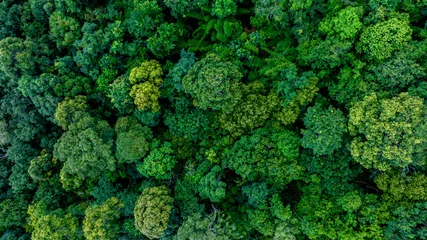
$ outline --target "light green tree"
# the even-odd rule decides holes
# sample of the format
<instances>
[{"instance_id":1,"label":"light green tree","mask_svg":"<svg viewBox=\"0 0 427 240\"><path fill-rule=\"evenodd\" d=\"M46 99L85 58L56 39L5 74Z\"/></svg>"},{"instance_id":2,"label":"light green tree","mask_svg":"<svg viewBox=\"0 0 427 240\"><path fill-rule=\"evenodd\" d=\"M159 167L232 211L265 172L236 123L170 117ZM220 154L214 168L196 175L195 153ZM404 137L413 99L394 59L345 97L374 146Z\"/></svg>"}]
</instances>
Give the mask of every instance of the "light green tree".
<instances>
[{"instance_id":1,"label":"light green tree","mask_svg":"<svg viewBox=\"0 0 427 240\"><path fill-rule=\"evenodd\" d=\"M135 219L135 227L144 235L150 239L159 238L163 235L168 225L169 220L172 209L173 198L169 194L169 190L164 186L157 187L145 188L143 192L139 197L135 205L134 213Z\"/></svg>"},{"instance_id":2,"label":"light green tree","mask_svg":"<svg viewBox=\"0 0 427 240\"><path fill-rule=\"evenodd\" d=\"M349 132L354 138L350 145L352 155L354 159L366 168L375 168L384 171L390 170L393 167L403 168L409 165L425 165L427 142L426 136L427 130L427 121L425 117L427 113L427 108L423 103L423 99L411 96L407 93L402 93L398 96L390 99L381 99L375 93L365 97L362 101L354 104L349 113Z\"/></svg>"},{"instance_id":3,"label":"light green tree","mask_svg":"<svg viewBox=\"0 0 427 240\"><path fill-rule=\"evenodd\" d=\"M94 240L101 239L117 239L120 230L120 226L117 220L120 216L121 209L125 206L115 197L111 197L103 203L99 205L94 205L87 208L85 212L85 217L83 221L83 227L84 235L86 239Z\"/></svg>"},{"instance_id":4,"label":"light green tree","mask_svg":"<svg viewBox=\"0 0 427 240\"><path fill-rule=\"evenodd\" d=\"M367 54L367 55L375 60L381 61L386 59L392 56L392 53L403 48L411 39L412 31L409 20L409 15L405 14L400 14L393 17L386 21L377 23L377 24L365 28L360 37L360 41L358 46L358 50Z\"/></svg>"}]
</instances>

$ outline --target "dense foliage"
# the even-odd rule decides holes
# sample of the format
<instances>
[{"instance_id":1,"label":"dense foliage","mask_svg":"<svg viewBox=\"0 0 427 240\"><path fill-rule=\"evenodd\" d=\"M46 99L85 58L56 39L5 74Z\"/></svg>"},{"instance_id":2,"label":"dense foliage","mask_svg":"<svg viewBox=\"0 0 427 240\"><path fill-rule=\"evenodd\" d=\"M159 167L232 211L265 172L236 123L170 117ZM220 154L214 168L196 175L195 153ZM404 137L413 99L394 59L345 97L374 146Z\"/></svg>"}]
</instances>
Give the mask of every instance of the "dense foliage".
<instances>
[{"instance_id":1,"label":"dense foliage","mask_svg":"<svg viewBox=\"0 0 427 240\"><path fill-rule=\"evenodd\" d=\"M1 0L0 8L0 239L148 239L191 240L210 239L427 239L427 0L329 0L58 0Z\"/></svg>"}]
</instances>

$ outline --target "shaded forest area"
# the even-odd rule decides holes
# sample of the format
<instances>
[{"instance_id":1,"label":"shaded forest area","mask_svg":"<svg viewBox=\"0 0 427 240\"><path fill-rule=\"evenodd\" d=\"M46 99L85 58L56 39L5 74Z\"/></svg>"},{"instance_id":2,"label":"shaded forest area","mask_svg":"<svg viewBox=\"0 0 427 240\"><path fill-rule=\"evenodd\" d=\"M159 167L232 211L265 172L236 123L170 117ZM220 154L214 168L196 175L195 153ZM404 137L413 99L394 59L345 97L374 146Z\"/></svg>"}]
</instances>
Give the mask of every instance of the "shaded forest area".
<instances>
[{"instance_id":1,"label":"shaded forest area","mask_svg":"<svg viewBox=\"0 0 427 240\"><path fill-rule=\"evenodd\" d=\"M49 239L168 239L172 240L285 239L427 239L427 0L109 0L1 0L0 7L0 240Z\"/></svg>"}]
</instances>

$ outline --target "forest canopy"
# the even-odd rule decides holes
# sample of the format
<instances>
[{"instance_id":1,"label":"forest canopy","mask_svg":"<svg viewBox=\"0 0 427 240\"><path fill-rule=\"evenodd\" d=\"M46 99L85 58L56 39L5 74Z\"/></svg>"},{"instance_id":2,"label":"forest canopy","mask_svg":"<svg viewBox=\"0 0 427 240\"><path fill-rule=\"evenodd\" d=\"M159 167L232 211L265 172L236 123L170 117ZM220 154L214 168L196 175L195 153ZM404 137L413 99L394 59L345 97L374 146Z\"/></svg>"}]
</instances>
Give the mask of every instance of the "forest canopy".
<instances>
[{"instance_id":1,"label":"forest canopy","mask_svg":"<svg viewBox=\"0 0 427 240\"><path fill-rule=\"evenodd\" d=\"M219 240L238 239L427 239L427 0L330 0L19 0L1 0L0 8L0 240L41 239L107 239Z\"/></svg>"}]
</instances>

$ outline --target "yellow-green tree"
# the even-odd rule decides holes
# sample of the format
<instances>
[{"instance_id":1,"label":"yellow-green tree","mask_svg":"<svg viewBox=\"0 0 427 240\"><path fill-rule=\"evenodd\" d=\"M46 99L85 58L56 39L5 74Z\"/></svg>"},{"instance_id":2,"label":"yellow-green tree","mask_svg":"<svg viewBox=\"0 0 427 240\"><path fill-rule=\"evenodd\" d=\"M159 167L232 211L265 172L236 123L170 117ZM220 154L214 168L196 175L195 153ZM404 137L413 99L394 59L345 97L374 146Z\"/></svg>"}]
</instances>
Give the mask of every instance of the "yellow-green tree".
<instances>
[{"instance_id":1,"label":"yellow-green tree","mask_svg":"<svg viewBox=\"0 0 427 240\"><path fill-rule=\"evenodd\" d=\"M135 227L143 234L150 239L159 238L163 235L168 225L169 220L172 209L173 198L170 197L168 188L164 186L154 187L145 189L138 199L135 205L134 213L135 219Z\"/></svg>"},{"instance_id":2,"label":"yellow-green tree","mask_svg":"<svg viewBox=\"0 0 427 240\"><path fill-rule=\"evenodd\" d=\"M124 205L115 197L111 197L100 205L96 205L88 207L85 212L85 217L83 221L83 227L84 235L86 239L117 239L120 230L120 226L117 220L120 216L120 212Z\"/></svg>"},{"instance_id":3,"label":"yellow-green tree","mask_svg":"<svg viewBox=\"0 0 427 240\"><path fill-rule=\"evenodd\" d=\"M402 93L398 96L390 99L381 99L375 93L365 97L363 101L358 102L350 109L349 120L349 129L350 133L354 138L351 143L351 153L354 159L366 168L375 168L384 171L390 170L393 167L403 168L409 165L425 165L427 142L426 136L427 130L427 121L425 117L427 113L427 107L423 103L423 99L417 97L411 96L407 93Z\"/></svg>"}]
</instances>

